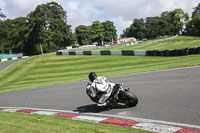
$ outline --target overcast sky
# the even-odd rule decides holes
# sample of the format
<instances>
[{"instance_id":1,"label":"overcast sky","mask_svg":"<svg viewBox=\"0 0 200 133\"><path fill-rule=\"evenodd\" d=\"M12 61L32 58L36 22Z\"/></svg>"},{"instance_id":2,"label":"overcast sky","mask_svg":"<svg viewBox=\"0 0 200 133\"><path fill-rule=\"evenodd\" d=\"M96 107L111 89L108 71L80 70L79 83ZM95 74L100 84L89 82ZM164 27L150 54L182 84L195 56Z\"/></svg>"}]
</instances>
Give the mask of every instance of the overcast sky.
<instances>
[{"instance_id":1,"label":"overcast sky","mask_svg":"<svg viewBox=\"0 0 200 133\"><path fill-rule=\"evenodd\" d=\"M191 15L193 8L197 6L200 0L53 0L62 6L67 13L67 18L68 24L72 25L72 31L76 27L80 25L91 25L94 21L98 20L102 22L108 20L113 21L118 31L118 34L121 34L124 29L130 26L134 18L144 18L148 17L159 16L162 12L167 11L171 11L177 8L182 8L186 12ZM7 18L25 17L29 13L35 9L37 5L53 1L51 0L0 0L0 7Z\"/></svg>"}]
</instances>

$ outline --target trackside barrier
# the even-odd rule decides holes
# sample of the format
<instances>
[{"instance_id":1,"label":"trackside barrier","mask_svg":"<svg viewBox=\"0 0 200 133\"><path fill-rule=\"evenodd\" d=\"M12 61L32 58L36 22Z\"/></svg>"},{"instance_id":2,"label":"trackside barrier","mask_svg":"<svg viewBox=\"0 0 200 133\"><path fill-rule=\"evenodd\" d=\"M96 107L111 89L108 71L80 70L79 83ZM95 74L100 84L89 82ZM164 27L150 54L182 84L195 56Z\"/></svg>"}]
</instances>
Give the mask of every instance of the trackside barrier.
<instances>
[{"instance_id":1,"label":"trackside barrier","mask_svg":"<svg viewBox=\"0 0 200 133\"><path fill-rule=\"evenodd\" d=\"M93 51L71 51L61 50L57 51L56 55L110 55L127 56L182 56L189 55L200 54L200 47L195 47L193 48L178 49L162 50L111 50Z\"/></svg>"},{"instance_id":2,"label":"trackside barrier","mask_svg":"<svg viewBox=\"0 0 200 133\"><path fill-rule=\"evenodd\" d=\"M111 52L111 55L122 55L122 51L117 50L113 50L109 52Z\"/></svg>"},{"instance_id":3,"label":"trackside barrier","mask_svg":"<svg viewBox=\"0 0 200 133\"><path fill-rule=\"evenodd\" d=\"M197 48L189 48L189 54L200 54L200 47L195 47Z\"/></svg>"},{"instance_id":4,"label":"trackside barrier","mask_svg":"<svg viewBox=\"0 0 200 133\"><path fill-rule=\"evenodd\" d=\"M83 51L83 55L92 55L92 52L90 51Z\"/></svg>"},{"instance_id":5,"label":"trackside barrier","mask_svg":"<svg viewBox=\"0 0 200 133\"><path fill-rule=\"evenodd\" d=\"M134 55L137 56L146 56L146 50L134 50Z\"/></svg>"},{"instance_id":6,"label":"trackside barrier","mask_svg":"<svg viewBox=\"0 0 200 133\"><path fill-rule=\"evenodd\" d=\"M132 50L122 50L122 56L134 56L134 51Z\"/></svg>"},{"instance_id":7,"label":"trackside barrier","mask_svg":"<svg viewBox=\"0 0 200 133\"><path fill-rule=\"evenodd\" d=\"M101 55L111 55L111 54L110 50L105 50L107 51L100 51Z\"/></svg>"},{"instance_id":8,"label":"trackside barrier","mask_svg":"<svg viewBox=\"0 0 200 133\"><path fill-rule=\"evenodd\" d=\"M91 51L91 54L94 55L101 55L101 52L99 51Z\"/></svg>"},{"instance_id":9,"label":"trackside barrier","mask_svg":"<svg viewBox=\"0 0 200 133\"><path fill-rule=\"evenodd\" d=\"M12 60L22 59L29 58L29 56L25 56L21 55L23 56L19 55L17 57L5 58L0 58L0 62L2 62ZM60 53L60 55L63 55L63 53Z\"/></svg>"}]
</instances>

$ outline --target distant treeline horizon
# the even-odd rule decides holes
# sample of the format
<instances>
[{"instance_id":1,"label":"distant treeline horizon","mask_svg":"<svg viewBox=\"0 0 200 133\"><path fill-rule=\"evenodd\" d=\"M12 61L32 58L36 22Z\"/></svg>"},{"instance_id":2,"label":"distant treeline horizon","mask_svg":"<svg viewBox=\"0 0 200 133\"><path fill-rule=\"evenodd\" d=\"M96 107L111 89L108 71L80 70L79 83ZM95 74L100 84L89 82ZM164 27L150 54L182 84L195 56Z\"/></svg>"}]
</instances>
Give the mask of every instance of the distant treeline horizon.
<instances>
[{"instance_id":1,"label":"distant treeline horizon","mask_svg":"<svg viewBox=\"0 0 200 133\"><path fill-rule=\"evenodd\" d=\"M67 25L67 15L62 6L55 2L49 2L49 3L38 5L35 10L30 12L26 17L20 17L13 19L7 19L1 9L0 10L0 53L9 53L10 50L14 53L22 53L25 55L34 55L52 52L58 51L56 50L60 49L64 49L68 46L72 46L76 44L83 45L94 44L92 43L102 44L102 42L111 42L117 39L117 31L114 22L108 20L104 22L96 21L92 22L91 26L82 25L75 27L75 33L72 32L71 25ZM131 25L124 30L120 37L134 37L140 40L145 38L149 39L153 39L162 36L171 36L179 34L184 35L196 36L200 36L200 3L199 3L192 13L191 17L181 9L175 9L172 11L167 11L163 12L160 16L134 19Z\"/></svg>"}]
</instances>

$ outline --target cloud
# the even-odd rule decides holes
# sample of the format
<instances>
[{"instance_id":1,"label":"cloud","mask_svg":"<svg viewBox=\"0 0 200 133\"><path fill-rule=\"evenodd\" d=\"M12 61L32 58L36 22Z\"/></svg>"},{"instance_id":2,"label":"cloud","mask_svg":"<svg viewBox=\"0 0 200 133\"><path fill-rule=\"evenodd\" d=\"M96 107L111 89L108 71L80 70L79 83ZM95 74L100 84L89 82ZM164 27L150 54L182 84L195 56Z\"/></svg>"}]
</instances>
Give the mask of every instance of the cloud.
<instances>
[{"instance_id":1,"label":"cloud","mask_svg":"<svg viewBox=\"0 0 200 133\"><path fill-rule=\"evenodd\" d=\"M98 11L93 5L89 3L84 3L83 1L83 3L79 1L70 1L66 6L65 8L67 12L68 20L68 21L74 28L80 25L91 25L92 22L96 19L96 15L98 12Z\"/></svg>"},{"instance_id":2,"label":"cloud","mask_svg":"<svg viewBox=\"0 0 200 133\"><path fill-rule=\"evenodd\" d=\"M108 20L113 21L117 29L119 34L132 23L133 19L138 18L143 18L155 16L159 16L162 12L167 11L171 11L177 8L182 8L183 10L191 15L193 8L197 6L200 0L153 0L155 1L149 0L53 0L56 2L60 4L67 12L68 24L72 25L73 29L80 25L91 25L93 21L99 20L104 21ZM53 1L51 0L0 0L0 7L5 15L9 18L14 18L18 17L25 16L36 8L40 4L45 3Z\"/></svg>"},{"instance_id":3,"label":"cloud","mask_svg":"<svg viewBox=\"0 0 200 133\"><path fill-rule=\"evenodd\" d=\"M31 0L16 0L18 1L14 0L0 0L0 2L4 3L4 5L2 7L0 6L5 13L5 16L6 14L7 18L11 18L22 17L26 16L26 15L35 9L38 4L46 3L48 0L39 1Z\"/></svg>"}]
</instances>

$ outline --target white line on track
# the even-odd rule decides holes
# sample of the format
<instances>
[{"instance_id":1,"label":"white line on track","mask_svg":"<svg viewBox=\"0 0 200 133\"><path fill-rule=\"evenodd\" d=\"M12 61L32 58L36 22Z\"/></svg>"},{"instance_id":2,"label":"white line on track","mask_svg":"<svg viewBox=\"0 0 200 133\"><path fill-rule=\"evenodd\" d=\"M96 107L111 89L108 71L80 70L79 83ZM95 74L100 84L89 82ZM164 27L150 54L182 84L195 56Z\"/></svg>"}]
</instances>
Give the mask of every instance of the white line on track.
<instances>
[{"instance_id":1,"label":"white line on track","mask_svg":"<svg viewBox=\"0 0 200 133\"><path fill-rule=\"evenodd\" d=\"M13 65L16 63L14 63L10 65L4 69L0 71L0 73L1 73L9 68Z\"/></svg>"}]
</instances>

